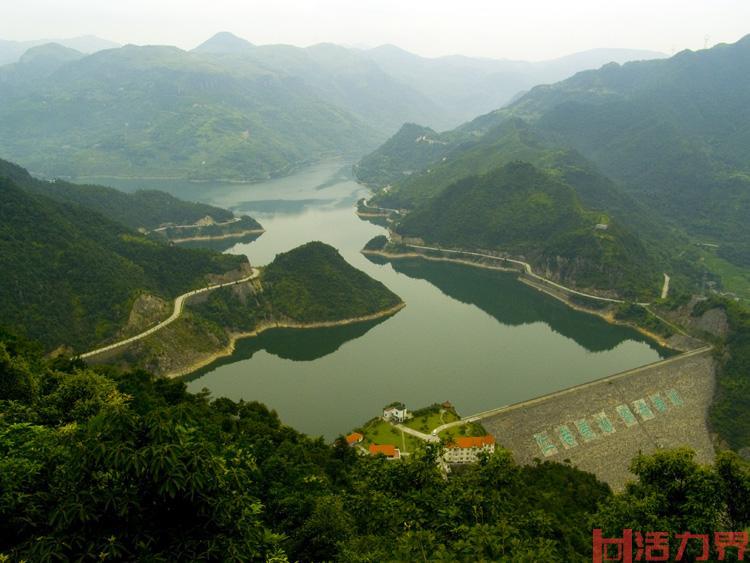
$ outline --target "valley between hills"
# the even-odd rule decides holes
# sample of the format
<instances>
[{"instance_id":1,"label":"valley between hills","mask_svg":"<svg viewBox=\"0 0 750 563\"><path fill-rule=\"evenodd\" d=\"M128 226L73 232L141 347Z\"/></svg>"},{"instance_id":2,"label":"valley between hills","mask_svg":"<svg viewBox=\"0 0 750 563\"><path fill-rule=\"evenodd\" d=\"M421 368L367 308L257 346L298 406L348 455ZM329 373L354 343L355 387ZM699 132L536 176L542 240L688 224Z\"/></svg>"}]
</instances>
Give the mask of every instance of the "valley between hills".
<instances>
[{"instance_id":1,"label":"valley between hills","mask_svg":"<svg viewBox=\"0 0 750 563\"><path fill-rule=\"evenodd\" d=\"M750 78L750 38L671 56L647 50L599 49L535 63L456 56L428 58L388 45L377 47L258 45L223 31L194 47L124 45L91 37L53 42L0 41L0 231L0 560L464 561L578 561L593 557L592 529L616 538L626 530L665 530L672 540L686 531L707 536L750 527Z\"/></svg>"}]
</instances>

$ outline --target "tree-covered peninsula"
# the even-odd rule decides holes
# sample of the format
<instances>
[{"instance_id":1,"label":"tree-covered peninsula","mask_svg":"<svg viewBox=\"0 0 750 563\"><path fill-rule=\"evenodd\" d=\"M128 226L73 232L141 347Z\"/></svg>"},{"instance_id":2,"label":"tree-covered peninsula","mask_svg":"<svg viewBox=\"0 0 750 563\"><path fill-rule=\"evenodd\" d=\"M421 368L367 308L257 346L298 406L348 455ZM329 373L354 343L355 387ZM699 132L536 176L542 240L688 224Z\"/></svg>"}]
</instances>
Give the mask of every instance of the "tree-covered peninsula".
<instances>
[{"instance_id":1,"label":"tree-covered peninsula","mask_svg":"<svg viewBox=\"0 0 750 563\"><path fill-rule=\"evenodd\" d=\"M135 343L96 358L97 362L115 362L125 366L141 366L161 375L183 375L232 352L237 338L256 335L263 330L277 327L306 328L324 327L376 319L393 314L404 306L403 301L380 282L351 266L332 246L319 242L311 242L277 256L272 263L262 268L258 279L218 289L191 299L178 320L163 329Z\"/></svg>"}]
</instances>

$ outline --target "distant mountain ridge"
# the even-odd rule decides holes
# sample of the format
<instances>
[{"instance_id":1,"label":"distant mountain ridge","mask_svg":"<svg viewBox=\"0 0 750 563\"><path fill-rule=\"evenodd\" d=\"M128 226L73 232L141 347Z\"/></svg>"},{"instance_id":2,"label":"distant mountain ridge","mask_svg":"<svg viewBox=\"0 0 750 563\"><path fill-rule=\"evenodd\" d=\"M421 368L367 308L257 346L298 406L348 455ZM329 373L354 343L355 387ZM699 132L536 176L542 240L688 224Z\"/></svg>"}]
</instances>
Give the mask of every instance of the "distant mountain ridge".
<instances>
[{"instance_id":1,"label":"distant mountain ridge","mask_svg":"<svg viewBox=\"0 0 750 563\"><path fill-rule=\"evenodd\" d=\"M256 45L223 31L189 52L167 46L124 46L86 55L54 45L36 46L14 64L0 67L0 153L47 177L91 178L113 176L181 179L258 181L287 174L303 165L334 155L360 156L388 138L404 122L425 123L439 130L508 101L519 90L531 86L561 66L554 61L546 65L454 57L426 59L401 51L394 59L392 49L380 48L364 51L322 43L304 49L287 45ZM574 60L564 72L578 67Z\"/></svg>"},{"instance_id":2,"label":"distant mountain ridge","mask_svg":"<svg viewBox=\"0 0 750 563\"><path fill-rule=\"evenodd\" d=\"M104 39L91 35L86 35L77 37L65 39L45 39L25 41L16 41L0 39L0 65L17 62L25 52L34 47L51 43L55 43L63 46L83 53L90 54L101 50L120 47L118 43Z\"/></svg>"},{"instance_id":3,"label":"distant mountain ridge","mask_svg":"<svg viewBox=\"0 0 750 563\"><path fill-rule=\"evenodd\" d=\"M0 159L0 178L9 178L17 186L26 191L61 203L77 205L104 216L113 221L135 230L152 230L164 225L175 224L179 225L194 224L208 216L218 223L233 220L234 214L230 211L206 204L183 201L164 192L153 190L141 190L131 193L126 193L106 186L74 184L58 180L53 182L43 181L33 177L22 167ZM259 229L260 225L250 217L244 217L244 223Z\"/></svg>"},{"instance_id":4,"label":"distant mountain ridge","mask_svg":"<svg viewBox=\"0 0 750 563\"><path fill-rule=\"evenodd\" d=\"M645 60L666 57L663 53L653 51L630 49L594 49L546 61L535 62L474 58L457 55L432 58L420 57L392 45L385 45L361 52L364 56L374 61L386 72L432 98L435 103L442 107L450 108L450 117L443 122L417 122L439 129L456 126L480 114L491 111L508 103L520 93L537 85L556 82L583 70L597 68L611 62L622 63L633 60Z\"/></svg>"},{"instance_id":5,"label":"distant mountain ridge","mask_svg":"<svg viewBox=\"0 0 750 563\"><path fill-rule=\"evenodd\" d=\"M555 84L538 86L508 106L480 116L449 132L437 133L409 123L373 153L363 158L355 170L360 180L380 188L372 201L384 207L412 209L415 218L442 198L451 185L472 186L468 178L487 173L518 159L561 176L574 188L585 205L609 214L645 242L663 263L663 268L683 273L685 282L693 284L730 278L750 280L750 230L746 229L750 208L750 35L737 42L696 52L686 51L668 59L605 65L597 70L586 70ZM696 249L695 243L709 242L714 250L708 257ZM433 144L421 142L418 130L429 136ZM403 225L416 220L407 215ZM450 205L443 211L451 217Z\"/></svg>"},{"instance_id":6,"label":"distant mountain ridge","mask_svg":"<svg viewBox=\"0 0 750 563\"><path fill-rule=\"evenodd\" d=\"M259 180L285 174L299 165L330 155L362 150L377 143L372 130L354 116L320 99L296 78L246 62L226 66L214 56L185 52L173 47L125 47L103 51L65 64L30 83L20 72L19 64L0 68L0 152L37 173L51 177L74 176L108 176Z\"/></svg>"}]
</instances>

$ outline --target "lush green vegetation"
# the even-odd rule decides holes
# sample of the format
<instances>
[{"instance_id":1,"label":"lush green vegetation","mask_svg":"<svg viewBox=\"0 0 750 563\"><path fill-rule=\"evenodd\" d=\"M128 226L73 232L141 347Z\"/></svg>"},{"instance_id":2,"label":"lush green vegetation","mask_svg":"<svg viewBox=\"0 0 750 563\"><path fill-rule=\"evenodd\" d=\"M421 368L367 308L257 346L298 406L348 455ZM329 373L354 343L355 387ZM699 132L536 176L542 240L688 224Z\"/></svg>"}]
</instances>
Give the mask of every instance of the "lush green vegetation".
<instances>
[{"instance_id":1,"label":"lush green vegetation","mask_svg":"<svg viewBox=\"0 0 750 563\"><path fill-rule=\"evenodd\" d=\"M419 453L423 453L425 449L425 443L419 439L397 428L392 424L379 417L369 421L362 427L354 430L363 434L364 439L361 445L366 448L371 444L375 444L379 445L388 444L392 445L399 449L401 453L407 452L411 454Z\"/></svg>"},{"instance_id":2,"label":"lush green vegetation","mask_svg":"<svg viewBox=\"0 0 750 563\"><path fill-rule=\"evenodd\" d=\"M404 425L419 431L428 435L434 429L443 424L455 421L460 419L453 408L445 409L440 404L434 404L427 407L413 411L412 412L413 417L405 422Z\"/></svg>"},{"instance_id":3,"label":"lush green vegetation","mask_svg":"<svg viewBox=\"0 0 750 563\"><path fill-rule=\"evenodd\" d=\"M426 241L452 247L500 250L515 256L524 256L539 271L552 271L561 279L580 286L608 290L616 287L623 295L634 297L650 295L658 289L658 271L654 260L645 246L635 235L603 214L584 209L574 189L562 180L527 163L517 162L501 167L483 176L470 176L455 183L404 218L395 229L403 236L420 237Z\"/></svg>"},{"instance_id":4,"label":"lush green vegetation","mask_svg":"<svg viewBox=\"0 0 750 563\"><path fill-rule=\"evenodd\" d=\"M705 267L688 248L688 241L718 243L718 260L711 254L704 264L721 277L727 290L742 294L747 286L742 270L732 270L728 263L747 270L750 235L746 225L750 210L750 156L747 132L750 128L748 77L750 73L750 36L736 43L697 52L683 52L669 59L606 66L598 70L583 72L557 84L537 87L506 108L483 116L439 137L450 145L432 160L423 154L412 155L412 163L399 161L389 147L400 146L395 138L368 161L381 163L376 177L395 179L401 169L419 170L396 182L388 191L380 191L374 201L384 206L418 208L461 179L485 173L514 160L528 161L565 179L586 207L605 213L640 237L664 266L677 275L676 284L698 289Z\"/></svg>"},{"instance_id":5,"label":"lush green vegetation","mask_svg":"<svg viewBox=\"0 0 750 563\"><path fill-rule=\"evenodd\" d=\"M61 63L48 74L40 73L30 81L23 62L0 69L0 153L50 177L114 176L147 177L262 179L287 173L302 164L333 153L347 153L374 146L380 139L367 124L336 104L323 100L314 89L296 76L246 58L235 58L206 53L189 53L173 47L129 45Z\"/></svg>"},{"instance_id":6,"label":"lush green vegetation","mask_svg":"<svg viewBox=\"0 0 750 563\"><path fill-rule=\"evenodd\" d=\"M750 210L750 168L748 94L750 88L750 35L732 45L721 45L697 52L684 51L669 59L617 65L608 65L597 71L585 72L550 87L536 88L509 108L507 113L528 118L541 130L553 134L580 151L629 192L648 201L655 210L700 240L742 246L724 256L741 264L750 240L746 225Z\"/></svg>"},{"instance_id":7,"label":"lush green vegetation","mask_svg":"<svg viewBox=\"0 0 750 563\"><path fill-rule=\"evenodd\" d=\"M441 136L440 141L451 143L448 147L440 145L442 152L431 161L427 158L435 149L433 144L417 143L414 149L407 151L400 147L408 141L400 132L371 155L363 158L358 169L358 176L362 174L361 168L368 162L379 162L382 169L378 174L391 177L394 184L387 190L382 191L372 200L377 204L391 208L413 208L440 193L450 185L466 177L484 174L512 161L521 160L539 165L553 156L525 122L518 120L509 120L489 131L483 131L481 135L459 129ZM412 170L411 174L403 178L402 169ZM414 161L405 161L404 155L413 155ZM400 173L403 179L396 182ZM393 168L385 168L389 164Z\"/></svg>"},{"instance_id":8,"label":"lush green vegetation","mask_svg":"<svg viewBox=\"0 0 750 563\"><path fill-rule=\"evenodd\" d=\"M220 224L210 224L192 227L167 227L165 230L158 231L171 240L178 241L191 238L212 237L219 238L225 236L240 236L249 232L256 231L262 231L262 227L256 220L249 216L244 215L231 222Z\"/></svg>"},{"instance_id":9,"label":"lush green vegetation","mask_svg":"<svg viewBox=\"0 0 750 563\"><path fill-rule=\"evenodd\" d=\"M19 187L29 192L45 196L59 202L79 205L133 229L146 229L150 230L165 224L174 224L178 225L193 224L208 216L219 222L224 222L232 219L234 215L231 211L205 204L182 201L164 192L152 190L140 190L133 193L128 193L102 186L73 184L59 180L48 182L33 178L27 170L15 164L0 159L0 177L8 177ZM252 228L259 228L257 223L249 217L243 221L251 221Z\"/></svg>"},{"instance_id":10,"label":"lush green vegetation","mask_svg":"<svg viewBox=\"0 0 750 563\"><path fill-rule=\"evenodd\" d=\"M348 264L334 248L320 242L311 242L285 253L280 254L263 270L262 279L265 297L272 303L272 314L277 320L290 319L299 322L333 321L373 314L398 305L402 301L381 283Z\"/></svg>"},{"instance_id":11,"label":"lush green vegetation","mask_svg":"<svg viewBox=\"0 0 750 563\"><path fill-rule=\"evenodd\" d=\"M590 475L563 464L545 463L520 468L504 450L444 479L429 447L397 463L380 457L360 456L342 442L331 446L283 426L274 412L255 402L236 402L187 393L183 382L155 378L144 372L121 372L105 367L91 369L76 361L42 359L32 344L7 336L0 342L0 554L13 560L174 560L369 561L438 559L443 560L572 561L590 559L591 527L602 527L609 536L621 535L623 527L699 533L741 529L750 524L750 469L737 456L722 453L715 467L698 467L687 452L665 452L636 458L632 466L639 480L617 496Z\"/></svg>"},{"instance_id":12,"label":"lush green vegetation","mask_svg":"<svg viewBox=\"0 0 750 563\"><path fill-rule=\"evenodd\" d=\"M693 310L693 315L697 316L714 307L719 307L726 311L729 324L729 333L723 342L716 343L716 355L719 365L717 376L717 389L711 411L710 419L712 427L731 448L750 454L750 310L738 302L715 297L698 303Z\"/></svg>"},{"instance_id":13,"label":"lush green vegetation","mask_svg":"<svg viewBox=\"0 0 750 563\"><path fill-rule=\"evenodd\" d=\"M145 237L100 215L75 205L64 204L20 190L10 180L0 179L0 250L3 266L0 270L0 315L4 324L41 341L48 350L67 344L79 352L116 334L127 320L133 301L139 293L146 292L168 299L205 284L207 274L220 274L237 268L247 260L243 257L217 254L212 252L177 248Z\"/></svg>"},{"instance_id":14,"label":"lush green vegetation","mask_svg":"<svg viewBox=\"0 0 750 563\"><path fill-rule=\"evenodd\" d=\"M214 291L188 303L183 318L126 350L118 358L122 365L143 367L158 374L190 369L197 362L224 348L233 334L252 332L265 323L303 323L332 322L356 318L380 312L400 303L400 299L380 284L362 272L351 267L332 247L319 243L311 243L280 255L261 272L262 290L254 284L231 285ZM311 359L334 351L339 345L323 353L331 344L310 345L308 335L306 349L273 350L279 356Z\"/></svg>"},{"instance_id":15,"label":"lush green vegetation","mask_svg":"<svg viewBox=\"0 0 750 563\"><path fill-rule=\"evenodd\" d=\"M388 238L384 235L378 235L367 242L364 247L365 250L371 250L375 251L379 250L383 250L388 243Z\"/></svg>"},{"instance_id":16,"label":"lush green vegetation","mask_svg":"<svg viewBox=\"0 0 750 563\"><path fill-rule=\"evenodd\" d=\"M614 317L618 320L629 322L637 326L645 329L664 338L668 338L675 333L674 329L659 319L645 307L634 303L627 303L619 305L615 312Z\"/></svg>"},{"instance_id":17,"label":"lush green vegetation","mask_svg":"<svg viewBox=\"0 0 750 563\"><path fill-rule=\"evenodd\" d=\"M742 259L739 254L733 256L736 260L732 262L724 258L726 254L710 248L704 248L699 251L698 255L701 262L710 272L718 276L719 280L720 289L726 292L733 293L742 299L746 303L750 303L750 267L742 265ZM721 247L717 250L721 251Z\"/></svg>"},{"instance_id":18,"label":"lush green vegetation","mask_svg":"<svg viewBox=\"0 0 750 563\"><path fill-rule=\"evenodd\" d=\"M432 129L414 124L408 123L403 125L399 131L375 151L362 158L355 168L355 172L359 181L372 186L385 186L402 180L407 176L422 169L431 163L436 161L448 151L451 145Z\"/></svg>"}]
</instances>

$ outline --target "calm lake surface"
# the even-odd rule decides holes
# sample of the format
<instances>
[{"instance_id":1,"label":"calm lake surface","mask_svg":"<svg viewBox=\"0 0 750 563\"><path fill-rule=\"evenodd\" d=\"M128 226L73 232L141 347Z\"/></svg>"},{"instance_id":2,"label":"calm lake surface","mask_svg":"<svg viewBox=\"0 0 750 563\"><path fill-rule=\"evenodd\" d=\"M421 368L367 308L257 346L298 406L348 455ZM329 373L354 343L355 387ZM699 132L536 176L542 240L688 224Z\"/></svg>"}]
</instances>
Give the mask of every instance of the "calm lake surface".
<instances>
[{"instance_id":1,"label":"calm lake surface","mask_svg":"<svg viewBox=\"0 0 750 563\"><path fill-rule=\"evenodd\" d=\"M351 179L348 166L340 160L319 164L292 176L259 184L201 184L143 181L106 181L125 190L140 187L163 189L190 200L207 202L256 217L267 231L256 240L217 247L231 253L246 254L254 265L268 264L275 255L312 240L321 240L337 248L348 262L384 283L407 303L407 307L391 318L363 324L317 330L275 330L239 342L237 352L190 377L190 390L210 389L215 396L261 401L277 411L284 422L299 430L331 439L378 415L385 404L399 399L412 408L449 400L465 415L520 401L651 362L668 354L629 328L612 326L593 316L574 311L554 299L523 285L510 274L451 264L414 260L389 262L365 258L359 251L368 240L386 230L356 217L354 203L368 191Z\"/></svg>"}]
</instances>

